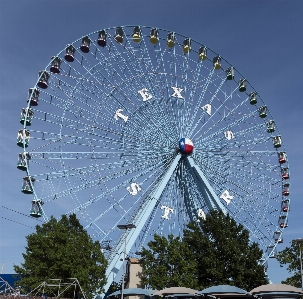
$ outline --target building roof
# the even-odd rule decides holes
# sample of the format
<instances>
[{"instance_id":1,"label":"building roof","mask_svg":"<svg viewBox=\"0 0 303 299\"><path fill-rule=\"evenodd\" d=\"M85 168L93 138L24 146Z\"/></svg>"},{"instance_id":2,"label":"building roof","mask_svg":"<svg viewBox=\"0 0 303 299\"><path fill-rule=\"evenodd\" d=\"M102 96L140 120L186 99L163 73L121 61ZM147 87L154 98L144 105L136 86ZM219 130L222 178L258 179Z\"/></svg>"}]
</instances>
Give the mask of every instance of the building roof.
<instances>
[{"instance_id":1,"label":"building roof","mask_svg":"<svg viewBox=\"0 0 303 299\"><path fill-rule=\"evenodd\" d=\"M204 289L201 291L199 291L199 294L208 294L215 295L220 294L220 297L226 297L231 296L240 295L244 296L248 294L248 292L235 286L225 285L217 285L219 286L214 286Z\"/></svg>"},{"instance_id":2,"label":"building roof","mask_svg":"<svg viewBox=\"0 0 303 299\"><path fill-rule=\"evenodd\" d=\"M159 291L155 293L154 294L154 295L158 295L162 296L162 295L179 294L190 294L194 295L198 293L198 292L199 291L188 288L182 287L170 287L172 288L167 288Z\"/></svg>"},{"instance_id":3,"label":"building roof","mask_svg":"<svg viewBox=\"0 0 303 299\"><path fill-rule=\"evenodd\" d=\"M271 298L269 299L278 298L298 298L302 296L302 293L288 292L267 292L265 293L261 293L255 294L255 296L265 298Z\"/></svg>"},{"instance_id":4,"label":"building roof","mask_svg":"<svg viewBox=\"0 0 303 299\"><path fill-rule=\"evenodd\" d=\"M124 289L123 295L132 296L139 295L152 296L157 290L146 289L138 288L126 288L128 289ZM121 290L117 291L108 295L107 297L118 296L120 295L121 297Z\"/></svg>"},{"instance_id":5,"label":"building roof","mask_svg":"<svg viewBox=\"0 0 303 299\"><path fill-rule=\"evenodd\" d=\"M294 293L301 294L302 296L303 292L301 290L295 287L289 285L283 284L268 284L266 285L262 285L250 291L251 294L253 295L257 295L267 293Z\"/></svg>"},{"instance_id":6,"label":"building roof","mask_svg":"<svg viewBox=\"0 0 303 299\"><path fill-rule=\"evenodd\" d=\"M132 264L140 264L140 259L136 258L128 258L128 261Z\"/></svg>"}]
</instances>

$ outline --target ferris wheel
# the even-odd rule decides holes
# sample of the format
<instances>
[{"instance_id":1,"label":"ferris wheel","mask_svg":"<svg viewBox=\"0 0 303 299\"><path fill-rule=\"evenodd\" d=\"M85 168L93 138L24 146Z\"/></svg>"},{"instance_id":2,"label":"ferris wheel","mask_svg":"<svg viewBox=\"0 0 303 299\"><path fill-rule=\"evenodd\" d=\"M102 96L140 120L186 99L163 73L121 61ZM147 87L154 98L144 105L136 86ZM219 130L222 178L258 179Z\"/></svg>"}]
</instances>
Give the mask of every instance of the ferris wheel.
<instances>
[{"instance_id":1,"label":"ferris wheel","mask_svg":"<svg viewBox=\"0 0 303 299\"><path fill-rule=\"evenodd\" d=\"M120 259L126 237L128 254L134 256L156 233L182 235L182 231L190 220L197 221L212 209L217 209L229 214L249 231L251 240L258 242L264 253L261 263L265 265L268 257L274 257L277 244L283 242L283 231L288 225L290 175L286 152L275 121L260 96L245 77L220 55L191 38L164 29L141 26L123 26L96 31L69 44L51 60L45 69L39 72L38 80L28 93L27 106L21 110L21 123L23 127L18 132L17 143L22 149L17 166L24 173L22 189L32 206L29 215L47 220L49 216L76 213L81 222L93 238L104 244L109 264L107 275L110 284L110 273L117 271L123 263ZM117 226L125 223L122 233Z\"/></svg>"}]
</instances>

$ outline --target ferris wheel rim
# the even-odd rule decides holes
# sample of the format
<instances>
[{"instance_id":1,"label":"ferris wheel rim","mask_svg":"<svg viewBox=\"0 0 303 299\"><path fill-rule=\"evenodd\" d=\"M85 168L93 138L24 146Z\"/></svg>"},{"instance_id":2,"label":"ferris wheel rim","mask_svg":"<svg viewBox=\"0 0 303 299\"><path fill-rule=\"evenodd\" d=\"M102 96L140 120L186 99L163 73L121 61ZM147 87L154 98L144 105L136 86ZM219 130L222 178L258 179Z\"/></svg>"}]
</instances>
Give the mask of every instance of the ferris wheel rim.
<instances>
[{"instance_id":1,"label":"ferris wheel rim","mask_svg":"<svg viewBox=\"0 0 303 299\"><path fill-rule=\"evenodd\" d=\"M251 86L252 90L256 91L246 78L242 76L240 72L235 68L234 68L236 72L240 75L241 78L245 78L246 82ZM84 36L83 36L76 40L72 43L69 45L73 45L80 41ZM40 76L37 81L34 87L34 90L36 87L39 91L38 83L41 78L41 76ZM51 61L44 70L44 71L48 72L48 68L49 68L54 59L51 60ZM65 47L63 50L58 53L55 57L58 57L64 53L65 49ZM233 67L230 63L221 56L219 57L226 62L226 63L232 67ZM85 36L89 36L90 36L99 32L100 31L95 31ZM146 28L150 29L155 27L145 26L139 26L142 28ZM258 100L260 100L265 106L265 104L262 98L258 95ZM128 25L124 26L120 26L123 28L128 27L134 27L134 25ZM111 30L117 28L115 27L111 27L104 29L105 30ZM186 38L187 36L181 34L175 33L179 36ZM217 55L219 55L219 54L207 47L211 52ZM173 32L168 30L159 28L157 29L162 30L166 32ZM27 170L27 174L30 178L30 172L28 167ZM202 44L192 39L191 40L200 45L202 45ZM34 190L34 194L35 198L38 198L36 193L35 192L35 187ZM277 126L276 125L276 129L280 136L280 133ZM28 103L28 108L31 108L30 101ZM23 149L25 153L27 149L26 150L25 144ZM26 129L27 128L25 122L24 125L24 129ZM278 243L274 243L274 247L276 247ZM282 234L283 232L285 227L284 227L282 229L281 227ZM267 113L271 115L269 109ZM288 210L287 212L287 218L288 216ZM143 74L140 76L144 76ZM174 75L168 74L172 76ZM284 146L283 144L283 148L285 148ZM123 83L120 84L124 84L124 81ZM273 119L272 116L271 119ZM283 151L286 152L286 150ZM61 154L63 153L62 151Z\"/></svg>"}]
</instances>

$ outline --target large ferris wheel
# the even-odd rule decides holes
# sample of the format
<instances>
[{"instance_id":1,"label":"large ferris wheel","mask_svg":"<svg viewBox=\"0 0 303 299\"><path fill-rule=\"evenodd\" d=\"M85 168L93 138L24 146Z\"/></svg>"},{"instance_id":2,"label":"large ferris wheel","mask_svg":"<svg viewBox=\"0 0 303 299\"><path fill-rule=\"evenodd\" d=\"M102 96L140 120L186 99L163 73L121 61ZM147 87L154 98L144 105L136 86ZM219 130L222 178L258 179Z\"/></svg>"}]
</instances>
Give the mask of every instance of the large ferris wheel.
<instances>
[{"instance_id":1,"label":"large ferris wheel","mask_svg":"<svg viewBox=\"0 0 303 299\"><path fill-rule=\"evenodd\" d=\"M283 242L283 230L288 226L289 198L289 169L286 153L276 124L263 100L246 78L221 56L193 39L167 30L143 26L123 26L94 32L75 41L53 57L45 69L39 72L38 81L28 92L27 107L22 108L20 121L24 127L18 131L17 144L24 150L19 155L18 168L24 171L22 193L31 194L28 199L32 206L29 215L47 220L49 216L76 213L91 236L106 245L106 254L109 261L107 277L122 265L121 257L125 238L127 238L127 252L134 256L155 233L181 235L184 228L190 220L197 221L212 209L217 209L229 214L249 231L251 240L258 242L264 252L262 262L266 264L267 258L274 257L277 244ZM122 223L132 224L133 229L125 229L122 234L116 226Z\"/></svg>"}]
</instances>

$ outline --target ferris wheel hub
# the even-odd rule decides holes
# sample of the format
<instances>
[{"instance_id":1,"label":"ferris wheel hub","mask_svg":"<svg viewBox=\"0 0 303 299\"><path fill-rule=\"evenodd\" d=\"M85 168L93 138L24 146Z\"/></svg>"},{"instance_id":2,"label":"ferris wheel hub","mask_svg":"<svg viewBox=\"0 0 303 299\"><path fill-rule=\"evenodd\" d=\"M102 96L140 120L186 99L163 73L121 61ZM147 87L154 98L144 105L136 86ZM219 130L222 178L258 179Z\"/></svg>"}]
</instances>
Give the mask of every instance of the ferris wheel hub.
<instances>
[{"instance_id":1,"label":"ferris wheel hub","mask_svg":"<svg viewBox=\"0 0 303 299\"><path fill-rule=\"evenodd\" d=\"M194 148L193 142L188 138L181 138L179 142L179 148L182 154L184 154L188 155L192 153Z\"/></svg>"}]
</instances>

